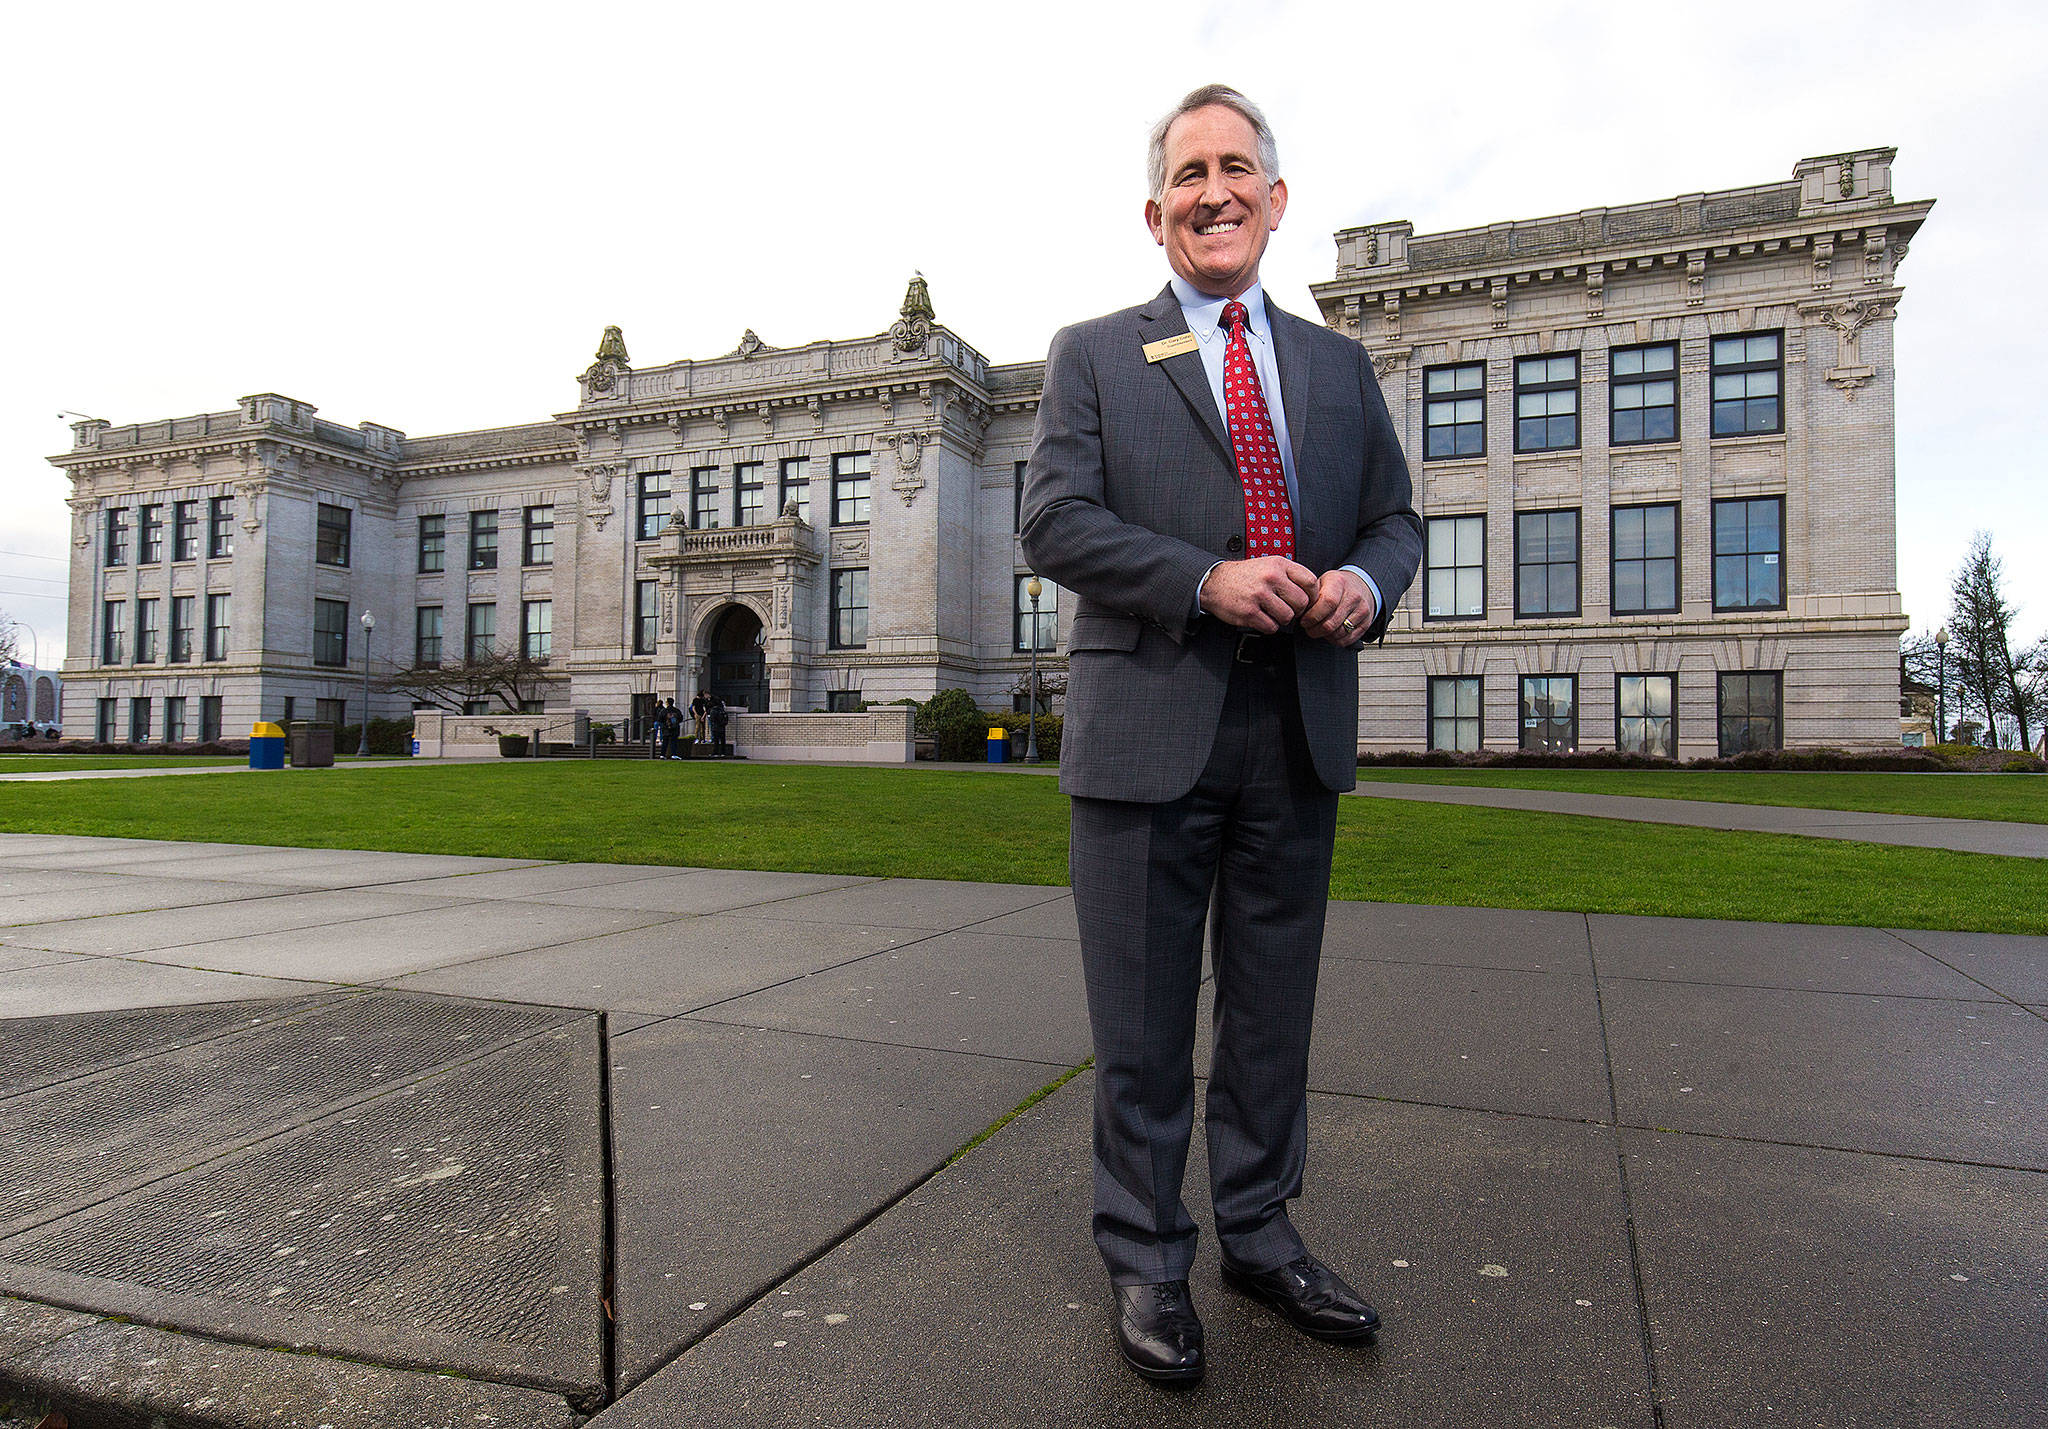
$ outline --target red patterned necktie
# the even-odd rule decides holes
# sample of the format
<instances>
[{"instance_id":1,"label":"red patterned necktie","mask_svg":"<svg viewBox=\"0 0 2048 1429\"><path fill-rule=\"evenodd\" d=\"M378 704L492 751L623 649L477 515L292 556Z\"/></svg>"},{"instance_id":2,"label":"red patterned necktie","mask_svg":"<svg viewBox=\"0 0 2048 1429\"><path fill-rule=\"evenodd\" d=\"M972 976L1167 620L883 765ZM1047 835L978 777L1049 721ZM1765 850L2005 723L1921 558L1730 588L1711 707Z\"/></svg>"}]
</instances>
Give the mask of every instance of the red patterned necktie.
<instances>
[{"instance_id":1,"label":"red patterned necktie","mask_svg":"<svg viewBox=\"0 0 2048 1429\"><path fill-rule=\"evenodd\" d=\"M1271 419L1246 334L1247 308L1235 300L1225 303L1222 316L1228 332L1224 372L1225 402L1230 439L1243 489L1247 556L1293 556L1293 523L1284 474Z\"/></svg>"}]
</instances>

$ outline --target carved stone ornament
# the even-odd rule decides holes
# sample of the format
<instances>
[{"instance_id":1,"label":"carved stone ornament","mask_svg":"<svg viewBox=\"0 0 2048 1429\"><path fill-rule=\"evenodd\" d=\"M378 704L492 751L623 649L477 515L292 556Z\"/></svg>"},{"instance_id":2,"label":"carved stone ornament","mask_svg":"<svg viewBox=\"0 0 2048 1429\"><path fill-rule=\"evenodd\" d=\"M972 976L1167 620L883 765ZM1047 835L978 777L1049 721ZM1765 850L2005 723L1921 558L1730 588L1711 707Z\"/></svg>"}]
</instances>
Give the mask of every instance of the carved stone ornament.
<instances>
[{"instance_id":1,"label":"carved stone ornament","mask_svg":"<svg viewBox=\"0 0 2048 1429\"><path fill-rule=\"evenodd\" d=\"M1392 373L1405 365L1412 350L1407 348L1394 349L1390 348L1371 354L1375 377L1383 381Z\"/></svg>"},{"instance_id":2,"label":"carved stone ornament","mask_svg":"<svg viewBox=\"0 0 2048 1429\"><path fill-rule=\"evenodd\" d=\"M936 434L914 432L882 434L877 437L878 444L892 450L899 473L891 485L907 506L913 504L916 496L926 483L919 471L924 446L937 440Z\"/></svg>"},{"instance_id":3,"label":"carved stone ornament","mask_svg":"<svg viewBox=\"0 0 2048 1429\"><path fill-rule=\"evenodd\" d=\"M1815 241L1812 260L1813 273L1812 286L1815 290L1826 291L1832 287L1832 258L1835 244L1830 237Z\"/></svg>"},{"instance_id":4,"label":"carved stone ornament","mask_svg":"<svg viewBox=\"0 0 2048 1429\"><path fill-rule=\"evenodd\" d=\"M765 348L765 344L751 328L745 330L732 355L736 356L744 360L750 359Z\"/></svg>"},{"instance_id":5,"label":"carved stone ornament","mask_svg":"<svg viewBox=\"0 0 2048 1429\"><path fill-rule=\"evenodd\" d=\"M585 513L598 531L602 531L613 512L611 493L613 481L625 472L621 463L590 463L575 467L578 475L587 481L591 500L585 505Z\"/></svg>"},{"instance_id":6,"label":"carved stone ornament","mask_svg":"<svg viewBox=\"0 0 2048 1429\"><path fill-rule=\"evenodd\" d=\"M580 377L590 394L598 396L610 395L618 387L620 375L630 372L630 363L620 327L613 325L606 327L596 353L596 360Z\"/></svg>"},{"instance_id":7,"label":"carved stone ornament","mask_svg":"<svg viewBox=\"0 0 2048 1429\"><path fill-rule=\"evenodd\" d=\"M74 515L74 544L81 548L91 545L93 533L93 519L98 507L98 498L74 496L66 500Z\"/></svg>"},{"instance_id":8,"label":"carved stone ornament","mask_svg":"<svg viewBox=\"0 0 2048 1429\"><path fill-rule=\"evenodd\" d=\"M1508 324L1507 280L1503 278L1494 278L1490 285L1492 320L1491 326L1497 330L1506 328Z\"/></svg>"},{"instance_id":9,"label":"carved stone ornament","mask_svg":"<svg viewBox=\"0 0 2048 1429\"><path fill-rule=\"evenodd\" d=\"M1855 176L1853 160L1843 159L1839 165L1838 185L1839 193L1842 198L1852 197L1855 189Z\"/></svg>"},{"instance_id":10,"label":"carved stone ornament","mask_svg":"<svg viewBox=\"0 0 2048 1429\"><path fill-rule=\"evenodd\" d=\"M1704 252L1696 252L1687 255L1685 305L1698 306L1703 303L1706 256Z\"/></svg>"},{"instance_id":11,"label":"carved stone ornament","mask_svg":"<svg viewBox=\"0 0 2048 1429\"><path fill-rule=\"evenodd\" d=\"M1589 319L1598 319L1604 315L1605 290L1605 264L1596 263L1588 265L1586 272L1587 315Z\"/></svg>"},{"instance_id":12,"label":"carved stone ornament","mask_svg":"<svg viewBox=\"0 0 2048 1429\"><path fill-rule=\"evenodd\" d=\"M236 484L235 490L242 501L244 508L241 524L244 531L252 533L260 529L262 522L257 507L258 501L267 491L267 485L261 481L247 481Z\"/></svg>"},{"instance_id":13,"label":"carved stone ornament","mask_svg":"<svg viewBox=\"0 0 2048 1429\"><path fill-rule=\"evenodd\" d=\"M791 585L787 580L776 581L773 593L772 616L772 629L779 632L786 632L790 630L793 603Z\"/></svg>"},{"instance_id":14,"label":"carved stone ornament","mask_svg":"<svg viewBox=\"0 0 2048 1429\"><path fill-rule=\"evenodd\" d=\"M919 272L914 275L908 286L898 321L890 327L889 334L896 349L903 354L921 353L929 339L935 316L926 281Z\"/></svg>"},{"instance_id":15,"label":"carved stone ornament","mask_svg":"<svg viewBox=\"0 0 2048 1429\"><path fill-rule=\"evenodd\" d=\"M1394 340L1399 340L1401 336L1401 305L1400 296L1396 293L1389 293L1383 298L1382 309L1386 330L1385 336Z\"/></svg>"},{"instance_id":16,"label":"carved stone ornament","mask_svg":"<svg viewBox=\"0 0 2048 1429\"><path fill-rule=\"evenodd\" d=\"M1863 361L1860 349L1860 333L1870 322L1891 316L1895 304L1890 298L1850 300L1801 306L1801 314L1834 331L1838 336L1837 362L1824 376L1825 380L1850 397L1875 377L1875 367Z\"/></svg>"}]
</instances>

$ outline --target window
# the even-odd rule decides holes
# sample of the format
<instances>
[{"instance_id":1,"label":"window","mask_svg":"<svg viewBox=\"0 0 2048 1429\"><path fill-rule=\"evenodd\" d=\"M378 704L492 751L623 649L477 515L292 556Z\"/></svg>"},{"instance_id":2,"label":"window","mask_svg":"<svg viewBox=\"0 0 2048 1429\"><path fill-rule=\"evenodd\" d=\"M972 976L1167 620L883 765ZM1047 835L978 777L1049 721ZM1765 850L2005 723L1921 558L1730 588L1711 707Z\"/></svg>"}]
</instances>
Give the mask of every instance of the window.
<instances>
[{"instance_id":1,"label":"window","mask_svg":"<svg viewBox=\"0 0 2048 1429\"><path fill-rule=\"evenodd\" d=\"M833 469L832 519L834 525L859 524L870 520L870 486L871 456L867 453L836 454L832 459Z\"/></svg>"},{"instance_id":2,"label":"window","mask_svg":"<svg viewBox=\"0 0 2048 1429\"><path fill-rule=\"evenodd\" d=\"M1516 616L1574 616L1580 613L1579 515L1578 511L1516 512Z\"/></svg>"},{"instance_id":3,"label":"window","mask_svg":"<svg viewBox=\"0 0 2048 1429\"><path fill-rule=\"evenodd\" d=\"M338 699L315 699L315 722L333 726L338 731L347 723L346 708L346 701Z\"/></svg>"},{"instance_id":4,"label":"window","mask_svg":"<svg viewBox=\"0 0 2048 1429\"><path fill-rule=\"evenodd\" d=\"M499 513L495 510L470 512L469 520L468 570L496 570L498 562Z\"/></svg>"},{"instance_id":5,"label":"window","mask_svg":"<svg viewBox=\"0 0 2048 1429\"><path fill-rule=\"evenodd\" d=\"M791 500L796 501L796 515L808 523L810 516L808 466L808 457L793 457L781 461L779 471L778 513L788 510Z\"/></svg>"},{"instance_id":6,"label":"window","mask_svg":"<svg viewBox=\"0 0 2048 1429\"><path fill-rule=\"evenodd\" d=\"M831 645L835 648L854 648L866 646L868 636L868 569L837 570L832 574L831 597Z\"/></svg>"},{"instance_id":7,"label":"window","mask_svg":"<svg viewBox=\"0 0 2048 1429\"><path fill-rule=\"evenodd\" d=\"M181 743L186 739L185 716L186 701L184 697L167 697L164 702L164 742L169 743Z\"/></svg>"},{"instance_id":8,"label":"window","mask_svg":"<svg viewBox=\"0 0 2048 1429\"><path fill-rule=\"evenodd\" d=\"M1616 676L1616 747L1620 752L1676 759L1676 676L1672 674L1626 674Z\"/></svg>"},{"instance_id":9,"label":"window","mask_svg":"<svg viewBox=\"0 0 2048 1429\"><path fill-rule=\"evenodd\" d=\"M1783 497L1716 500L1713 505L1714 573L1714 606L1717 611L1784 609L1782 520Z\"/></svg>"},{"instance_id":10,"label":"window","mask_svg":"<svg viewBox=\"0 0 2048 1429\"><path fill-rule=\"evenodd\" d=\"M552 602L548 600L523 602L522 607L522 648L525 658L536 661L546 661L551 655Z\"/></svg>"},{"instance_id":11,"label":"window","mask_svg":"<svg viewBox=\"0 0 2048 1429\"><path fill-rule=\"evenodd\" d=\"M1425 460L1485 455L1485 364L1465 364L1424 369Z\"/></svg>"},{"instance_id":12,"label":"window","mask_svg":"<svg viewBox=\"0 0 2048 1429\"><path fill-rule=\"evenodd\" d=\"M463 701L461 713L471 715L490 713L490 701L486 699Z\"/></svg>"},{"instance_id":13,"label":"window","mask_svg":"<svg viewBox=\"0 0 2048 1429\"><path fill-rule=\"evenodd\" d=\"M465 658L471 662L490 658L494 648L496 636L496 607L493 602L468 605L465 646Z\"/></svg>"},{"instance_id":14,"label":"window","mask_svg":"<svg viewBox=\"0 0 2048 1429\"><path fill-rule=\"evenodd\" d=\"M127 657L127 610L125 601L110 600L103 603L101 663L106 666L125 664Z\"/></svg>"},{"instance_id":15,"label":"window","mask_svg":"<svg viewBox=\"0 0 2048 1429\"><path fill-rule=\"evenodd\" d=\"M1611 445L1674 441L1678 436L1676 383L1677 345L1667 343L1611 349L1610 358Z\"/></svg>"},{"instance_id":16,"label":"window","mask_svg":"<svg viewBox=\"0 0 2048 1429\"><path fill-rule=\"evenodd\" d=\"M131 743L139 744L146 743L150 738L152 723L152 700L138 697L130 700L130 721L128 738Z\"/></svg>"},{"instance_id":17,"label":"window","mask_svg":"<svg viewBox=\"0 0 2048 1429\"><path fill-rule=\"evenodd\" d=\"M192 596L174 596L171 600L171 621L168 660L174 663L188 663L193 658L193 639L196 599Z\"/></svg>"},{"instance_id":18,"label":"window","mask_svg":"<svg viewBox=\"0 0 2048 1429\"><path fill-rule=\"evenodd\" d=\"M631 742L653 738L656 732L655 713L657 706L657 698L651 691L632 694L629 709L629 726L627 738Z\"/></svg>"},{"instance_id":19,"label":"window","mask_svg":"<svg viewBox=\"0 0 2048 1429\"><path fill-rule=\"evenodd\" d=\"M554 506L550 504L525 507L523 514L523 564L529 566L552 564L554 539Z\"/></svg>"},{"instance_id":20,"label":"window","mask_svg":"<svg viewBox=\"0 0 2048 1429\"><path fill-rule=\"evenodd\" d=\"M282 723L288 727L294 720L295 701L294 697L286 696L283 701L283 708Z\"/></svg>"},{"instance_id":21,"label":"window","mask_svg":"<svg viewBox=\"0 0 2048 1429\"><path fill-rule=\"evenodd\" d=\"M1782 431L1781 390L1782 367L1781 336L1777 333L1763 333L1713 339L1712 346L1712 430L1714 437L1773 432Z\"/></svg>"},{"instance_id":22,"label":"window","mask_svg":"<svg viewBox=\"0 0 2048 1429\"><path fill-rule=\"evenodd\" d=\"M825 708L827 713L861 713L863 703L862 692L856 689L836 689L827 691Z\"/></svg>"},{"instance_id":23,"label":"window","mask_svg":"<svg viewBox=\"0 0 2048 1429\"><path fill-rule=\"evenodd\" d=\"M318 505L316 543L316 563L347 568L350 562L352 512L348 508L322 503Z\"/></svg>"},{"instance_id":24,"label":"window","mask_svg":"<svg viewBox=\"0 0 2048 1429\"><path fill-rule=\"evenodd\" d=\"M1520 684L1520 746L1523 750L1547 752L1570 752L1577 747L1576 677L1571 676L1522 677Z\"/></svg>"},{"instance_id":25,"label":"window","mask_svg":"<svg viewBox=\"0 0 2048 1429\"><path fill-rule=\"evenodd\" d=\"M1680 609L1678 570L1678 507L1674 503L1614 508L1611 515L1612 583L1612 607L1615 614L1671 613Z\"/></svg>"},{"instance_id":26,"label":"window","mask_svg":"<svg viewBox=\"0 0 2048 1429\"><path fill-rule=\"evenodd\" d=\"M139 509L138 546L138 564L156 564L162 562L164 533L163 507L160 503L143 504Z\"/></svg>"},{"instance_id":27,"label":"window","mask_svg":"<svg viewBox=\"0 0 2048 1429\"><path fill-rule=\"evenodd\" d=\"M420 668L431 668L439 666L442 656L443 610L441 606L421 606L416 608L416 620L414 665Z\"/></svg>"},{"instance_id":28,"label":"window","mask_svg":"<svg viewBox=\"0 0 2048 1429\"><path fill-rule=\"evenodd\" d=\"M1719 674L1717 695L1720 756L1727 757L1747 751L1783 748L1781 672L1740 672Z\"/></svg>"},{"instance_id":29,"label":"window","mask_svg":"<svg viewBox=\"0 0 2048 1429\"><path fill-rule=\"evenodd\" d=\"M1015 576L1014 649L1021 652L1035 648L1041 652L1052 651L1057 642L1059 586L1041 578L1041 590L1035 620L1035 641L1033 607L1027 588L1032 577L1029 572Z\"/></svg>"},{"instance_id":30,"label":"window","mask_svg":"<svg viewBox=\"0 0 2048 1429\"><path fill-rule=\"evenodd\" d=\"M718 467L692 468L690 480L691 503L690 524L692 530L705 530L716 529L720 526L717 487Z\"/></svg>"},{"instance_id":31,"label":"window","mask_svg":"<svg viewBox=\"0 0 2048 1429\"><path fill-rule=\"evenodd\" d=\"M1447 676L1428 678L1428 749L1435 750L1476 751L1482 746L1481 679L1476 676Z\"/></svg>"},{"instance_id":32,"label":"window","mask_svg":"<svg viewBox=\"0 0 2048 1429\"><path fill-rule=\"evenodd\" d=\"M228 651L230 596L224 593L215 593L206 596L206 630L204 658L210 661L226 660Z\"/></svg>"},{"instance_id":33,"label":"window","mask_svg":"<svg viewBox=\"0 0 2048 1429\"><path fill-rule=\"evenodd\" d=\"M1427 566L1425 576L1425 619L1476 619L1484 615L1484 517L1480 515L1431 518L1427 522Z\"/></svg>"},{"instance_id":34,"label":"window","mask_svg":"<svg viewBox=\"0 0 2048 1429\"><path fill-rule=\"evenodd\" d=\"M229 497L215 497L208 500L208 554L210 559L224 559L233 555L233 499Z\"/></svg>"},{"instance_id":35,"label":"window","mask_svg":"<svg viewBox=\"0 0 2048 1429\"><path fill-rule=\"evenodd\" d=\"M115 728L117 701L112 698L99 698L97 702L96 715L95 740L99 743L112 743L115 738Z\"/></svg>"},{"instance_id":36,"label":"window","mask_svg":"<svg viewBox=\"0 0 2048 1429\"><path fill-rule=\"evenodd\" d=\"M128 515L126 508L113 508L106 513L104 563L108 566L119 566L127 563L129 552L129 538Z\"/></svg>"},{"instance_id":37,"label":"window","mask_svg":"<svg viewBox=\"0 0 2048 1429\"><path fill-rule=\"evenodd\" d=\"M150 598L137 600L136 646L136 663L155 663L159 657L159 645L161 630L161 605L159 599Z\"/></svg>"},{"instance_id":38,"label":"window","mask_svg":"<svg viewBox=\"0 0 2048 1429\"><path fill-rule=\"evenodd\" d=\"M633 654L646 655L654 653L658 637L659 621L659 597L657 580L636 580L633 637Z\"/></svg>"},{"instance_id":39,"label":"window","mask_svg":"<svg viewBox=\"0 0 2048 1429\"><path fill-rule=\"evenodd\" d=\"M215 695L200 697L200 713L199 738L201 742L217 742L222 736L222 697Z\"/></svg>"},{"instance_id":40,"label":"window","mask_svg":"<svg viewBox=\"0 0 2048 1429\"><path fill-rule=\"evenodd\" d=\"M345 601L315 600L313 663L318 666L341 667L348 663L348 605Z\"/></svg>"},{"instance_id":41,"label":"window","mask_svg":"<svg viewBox=\"0 0 2048 1429\"><path fill-rule=\"evenodd\" d=\"M1563 354L1521 358L1516 361L1516 451L1521 452L1574 449L1579 445L1578 422L1578 354Z\"/></svg>"},{"instance_id":42,"label":"window","mask_svg":"<svg viewBox=\"0 0 2048 1429\"><path fill-rule=\"evenodd\" d=\"M446 518L445 514L422 514L419 519L417 550L417 569L421 574L440 573L445 570Z\"/></svg>"},{"instance_id":43,"label":"window","mask_svg":"<svg viewBox=\"0 0 2048 1429\"><path fill-rule=\"evenodd\" d=\"M670 473L666 471L642 472L638 478L636 521L637 540L658 540L670 517Z\"/></svg>"},{"instance_id":44,"label":"window","mask_svg":"<svg viewBox=\"0 0 2048 1429\"><path fill-rule=\"evenodd\" d=\"M745 462L735 466L735 526L752 526L761 524L765 518L765 492L762 462Z\"/></svg>"},{"instance_id":45,"label":"window","mask_svg":"<svg viewBox=\"0 0 2048 1429\"><path fill-rule=\"evenodd\" d=\"M1013 532L1021 533L1021 516L1025 479L1029 461L1016 461L1013 465Z\"/></svg>"},{"instance_id":46,"label":"window","mask_svg":"<svg viewBox=\"0 0 2048 1429\"><path fill-rule=\"evenodd\" d=\"M173 560L183 562L197 559L198 547L198 530L197 503L194 499L175 502L173 509Z\"/></svg>"}]
</instances>

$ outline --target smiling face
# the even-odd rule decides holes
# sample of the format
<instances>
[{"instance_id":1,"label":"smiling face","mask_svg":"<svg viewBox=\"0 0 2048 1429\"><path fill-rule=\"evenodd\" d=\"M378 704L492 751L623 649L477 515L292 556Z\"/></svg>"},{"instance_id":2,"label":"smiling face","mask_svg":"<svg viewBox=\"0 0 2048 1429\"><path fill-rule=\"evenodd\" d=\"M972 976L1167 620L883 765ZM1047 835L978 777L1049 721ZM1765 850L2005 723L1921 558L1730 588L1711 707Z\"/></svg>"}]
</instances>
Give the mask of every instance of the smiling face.
<instances>
[{"instance_id":1,"label":"smiling face","mask_svg":"<svg viewBox=\"0 0 2048 1429\"><path fill-rule=\"evenodd\" d=\"M1277 229L1286 205L1286 185L1262 172L1254 127L1240 114L1225 105L1210 105L1180 116L1166 133L1165 194L1145 204L1146 221L1157 243L1164 247L1172 270L1202 292L1215 297L1236 298L1257 281L1259 264L1271 232Z\"/></svg>"}]
</instances>

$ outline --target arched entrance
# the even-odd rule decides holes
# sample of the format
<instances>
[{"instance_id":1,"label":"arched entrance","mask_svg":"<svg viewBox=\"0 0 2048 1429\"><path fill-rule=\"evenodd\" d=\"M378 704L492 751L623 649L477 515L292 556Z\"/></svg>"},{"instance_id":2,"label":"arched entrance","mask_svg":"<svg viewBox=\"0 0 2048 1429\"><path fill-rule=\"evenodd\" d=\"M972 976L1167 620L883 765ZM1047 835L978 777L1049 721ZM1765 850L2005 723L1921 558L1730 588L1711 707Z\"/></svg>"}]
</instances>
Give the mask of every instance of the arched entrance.
<instances>
[{"instance_id":1,"label":"arched entrance","mask_svg":"<svg viewBox=\"0 0 2048 1429\"><path fill-rule=\"evenodd\" d=\"M709 659L709 690L728 707L758 713L767 713L768 689L765 666L763 626L758 616L746 606L736 604L725 608L711 631Z\"/></svg>"}]
</instances>

